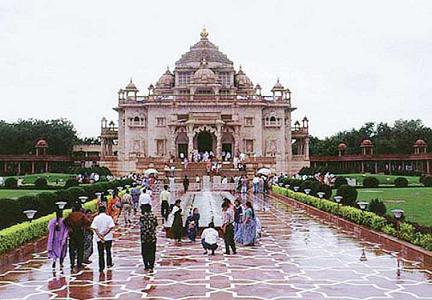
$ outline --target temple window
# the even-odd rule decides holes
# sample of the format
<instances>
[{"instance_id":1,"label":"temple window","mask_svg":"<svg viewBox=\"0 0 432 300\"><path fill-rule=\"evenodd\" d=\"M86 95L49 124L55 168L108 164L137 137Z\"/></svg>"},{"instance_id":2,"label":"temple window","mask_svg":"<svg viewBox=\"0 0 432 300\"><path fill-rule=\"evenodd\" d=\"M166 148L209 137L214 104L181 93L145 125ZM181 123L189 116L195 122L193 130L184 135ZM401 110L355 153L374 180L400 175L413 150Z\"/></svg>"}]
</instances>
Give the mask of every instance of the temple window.
<instances>
[{"instance_id":1,"label":"temple window","mask_svg":"<svg viewBox=\"0 0 432 300\"><path fill-rule=\"evenodd\" d=\"M229 95L230 94L230 90L226 89L221 89L219 92L220 95Z\"/></svg>"},{"instance_id":2,"label":"temple window","mask_svg":"<svg viewBox=\"0 0 432 300\"><path fill-rule=\"evenodd\" d=\"M246 139L245 142L245 152L248 154L250 154L254 152L254 140L250 139Z\"/></svg>"},{"instance_id":3,"label":"temple window","mask_svg":"<svg viewBox=\"0 0 432 300\"><path fill-rule=\"evenodd\" d=\"M223 121L232 121L232 115L221 115L222 122Z\"/></svg>"},{"instance_id":4,"label":"temple window","mask_svg":"<svg viewBox=\"0 0 432 300\"><path fill-rule=\"evenodd\" d=\"M157 156L164 156L165 154L165 140L161 139L157 139L156 142L156 146Z\"/></svg>"},{"instance_id":5,"label":"temple window","mask_svg":"<svg viewBox=\"0 0 432 300\"><path fill-rule=\"evenodd\" d=\"M271 116L266 117L264 121L265 125L265 127L280 127L282 122L280 118L274 115L269 115Z\"/></svg>"},{"instance_id":6,"label":"temple window","mask_svg":"<svg viewBox=\"0 0 432 300\"><path fill-rule=\"evenodd\" d=\"M157 117L159 118L156 118L156 126L165 126L165 118L161 117Z\"/></svg>"},{"instance_id":7,"label":"temple window","mask_svg":"<svg viewBox=\"0 0 432 300\"><path fill-rule=\"evenodd\" d=\"M254 124L254 118L252 117L246 117L244 118L245 122L245 126L253 126Z\"/></svg>"},{"instance_id":8,"label":"temple window","mask_svg":"<svg viewBox=\"0 0 432 300\"><path fill-rule=\"evenodd\" d=\"M224 86L230 86L231 84L231 76L229 72L220 72L218 75L220 83Z\"/></svg>"},{"instance_id":9,"label":"temple window","mask_svg":"<svg viewBox=\"0 0 432 300\"><path fill-rule=\"evenodd\" d=\"M190 83L192 74L191 72L179 72L178 75L178 85L186 85Z\"/></svg>"},{"instance_id":10,"label":"temple window","mask_svg":"<svg viewBox=\"0 0 432 300\"><path fill-rule=\"evenodd\" d=\"M145 127L146 125L146 119L144 117L134 116L136 117L128 118L128 123L130 127Z\"/></svg>"},{"instance_id":11,"label":"temple window","mask_svg":"<svg viewBox=\"0 0 432 300\"><path fill-rule=\"evenodd\" d=\"M196 94L201 95L209 95L213 94L211 89L198 89L196 92Z\"/></svg>"}]
</instances>

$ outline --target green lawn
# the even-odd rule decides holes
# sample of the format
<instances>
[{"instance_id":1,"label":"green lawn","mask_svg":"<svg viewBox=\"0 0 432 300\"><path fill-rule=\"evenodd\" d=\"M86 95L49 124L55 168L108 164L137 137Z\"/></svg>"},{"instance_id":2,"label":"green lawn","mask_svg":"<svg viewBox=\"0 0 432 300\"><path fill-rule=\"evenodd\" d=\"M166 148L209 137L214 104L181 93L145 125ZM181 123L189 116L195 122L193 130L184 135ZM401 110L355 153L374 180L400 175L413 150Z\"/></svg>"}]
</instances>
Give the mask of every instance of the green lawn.
<instances>
[{"instance_id":1,"label":"green lawn","mask_svg":"<svg viewBox=\"0 0 432 300\"><path fill-rule=\"evenodd\" d=\"M367 173L363 174L359 173L353 173L351 174L337 174L337 176L339 176L351 178L355 178L357 182L357 185L361 185L364 177L369 176L375 177L379 180L380 184L390 184L392 185L395 179L399 177L405 177L408 181L410 186L411 185L420 185L419 180L419 176L405 176L389 175L373 174Z\"/></svg>"},{"instance_id":2,"label":"green lawn","mask_svg":"<svg viewBox=\"0 0 432 300\"><path fill-rule=\"evenodd\" d=\"M374 188L372 189L358 189L358 200L366 201L368 202L373 199L377 198L384 201L386 205L388 214L391 214L391 209L399 208L404 210L407 220L432 227L432 188Z\"/></svg>"},{"instance_id":3,"label":"green lawn","mask_svg":"<svg viewBox=\"0 0 432 300\"><path fill-rule=\"evenodd\" d=\"M22 184L33 184L35 180L39 177L44 177L48 180L49 184L55 184L56 180L63 180L64 183L68 178L70 178L76 175L72 174L62 173L38 173L40 174L36 174L21 176L9 176L12 177L19 179L17 178L21 178L24 180Z\"/></svg>"},{"instance_id":4,"label":"green lawn","mask_svg":"<svg viewBox=\"0 0 432 300\"><path fill-rule=\"evenodd\" d=\"M5 198L15 199L21 196L28 195L32 195L37 194L43 192L52 192L54 191L46 190L25 190L7 189L1 189L0 192L0 199Z\"/></svg>"}]
</instances>

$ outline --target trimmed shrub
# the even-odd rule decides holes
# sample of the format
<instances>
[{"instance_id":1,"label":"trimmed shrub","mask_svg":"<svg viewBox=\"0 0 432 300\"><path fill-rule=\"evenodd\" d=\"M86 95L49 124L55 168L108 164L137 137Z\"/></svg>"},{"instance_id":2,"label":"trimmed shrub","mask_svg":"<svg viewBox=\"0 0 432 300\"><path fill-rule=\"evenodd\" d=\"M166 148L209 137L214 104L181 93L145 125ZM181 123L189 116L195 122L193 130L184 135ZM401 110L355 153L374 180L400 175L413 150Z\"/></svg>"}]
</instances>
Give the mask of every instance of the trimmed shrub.
<instances>
[{"instance_id":1,"label":"trimmed shrub","mask_svg":"<svg viewBox=\"0 0 432 300\"><path fill-rule=\"evenodd\" d=\"M386 214L387 210L387 209L383 201L381 201L378 199L375 199L371 200L368 206L368 210L380 216L384 216Z\"/></svg>"},{"instance_id":2,"label":"trimmed shrub","mask_svg":"<svg viewBox=\"0 0 432 300\"><path fill-rule=\"evenodd\" d=\"M80 187L72 187L65 190L68 191L70 193L71 197L69 202L69 206L72 207L74 203L75 203L78 201L78 197L87 195L84 189Z\"/></svg>"},{"instance_id":3,"label":"trimmed shrub","mask_svg":"<svg viewBox=\"0 0 432 300\"><path fill-rule=\"evenodd\" d=\"M40 212L39 216L42 216L53 213L57 208L56 201L57 203L57 198L55 194L53 193L47 192L43 192L36 195L37 201L38 212Z\"/></svg>"},{"instance_id":4,"label":"trimmed shrub","mask_svg":"<svg viewBox=\"0 0 432 300\"><path fill-rule=\"evenodd\" d=\"M369 188L374 188L379 186L379 181L376 177L368 176L363 179L363 186Z\"/></svg>"},{"instance_id":5,"label":"trimmed shrub","mask_svg":"<svg viewBox=\"0 0 432 300\"><path fill-rule=\"evenodd\" d=\"M394 185L397 187L407 187L409 183L407 179L404 177L397 177L394 181Z\"/></svg>"},{"instance_id":6,"label":"trimmed shrub","mask_svg":"<svg viewBox=\"0 0 432 300\"><path fill-rule=\"evenodd\" d=\"M46 188L48 186L48 182L46 178L44 177L38 177L35 181L34 183L35 187L40 188Z\"/></svg>"},{"instance_id":7,"label":"trimmed shrub","mask_svg":"<svg viewBox=\"0 0 432 300\"><path fill-rule=\"evenodd\" d=\"M300 192L304 192L305 189L309 189L311 190L310 195L316 195L320 187L320 183L317 181L312 179L308 179L310 180L303 181L300 186Z\"/></svg>"},{"instance_id":8,"label":"trimmed shrub","mask_svg":"<svg viewBox=\"0 0 432 300\"><path fill-rule=\"evenodd\" d=\"M70 178L66 180L65 187L66 188L77 186L79 186L79 183L77 179L75 178Z\"/></svg>"},{"instance_id":9,"label":"trimmed shrub","mask_svg":"<svg viewBox=\"0 0 432 300\"><path fill-rule=\"evenodd\" d=\"M23 221L25 216L23 215L22 211L18 205L16 199L0 199L0 210L1 214L0 223L0 229L2 229L13 225L17 223L17 221Z\"/></svg>"},{"instance_id":10,"label":"trimmed shrub","mask_svg":"<svg viewBox=\"0 0 432 300\"><path fill-rule=\"evenodd\" d=\"M10 177L8 179L7 177L4 183L5 187L8 188L17 188L18 182L16 178Z\"/></svg>"},{"instance_id":11,"label":"trimmed shrub","mask_svg":"<svg viewBox=\"0 0 432 300\"><path fill-rule=\"evenodd\" d=\"M326 199L330 199L332 195L332 188L329 186L325 184L320 184L319 187L318 192L324 192L325 194L324 198Z\"/></svg>"},{"instance_id":12,"label":"trimmed shrub","mask_svg":"<svg viewBox=\"0 0 432 300\"><path fill-rule=\"evenodd\" d=\"M334 186L337 190L340 186L344 185L347 185L348 183L347 179L345 177L337 176L334 183Z\"/></svg>"},{"instance_id":13,"label":"trimmed shrub","mask_svg":"<svg viewBox=\"0 0 432 300\"><path fill-rule=\"evenodd\" d=\"M422 181L422 184L427 187L432 187L432 176L425 176Z\"/></svg>"},{"instance_id":14,"label":"trimmed shrub","mask_svg":"<svg viewBox=\"0 0 432 300\"><path fill-rule=\"evenodd\" d=\"M40 218L38 218L31 222L25 222L11 226L7 228L0 230L0 254L7 252L35 239L39 238L47 234L47 226L50 220L55 217L55 214L51 214ZM84 204L84 208L95 212L97 208L97 201L92 201ZM64 218L70 213L70 210L64 210ZM3 198L0 202L4 200Z\"/></svg>"},{"instance_id":15,"label":"trimmed shrub","mask_svg":"<svg viewBox=\"0 0 432 300\"><path fill-rule=\"evenodd\" d=\"M343 185L337 189L337 195L343 197L341 203L344 205L352 206L355 207L358 194L356 188L348 185Z\"/></svg>"}]
</instances>

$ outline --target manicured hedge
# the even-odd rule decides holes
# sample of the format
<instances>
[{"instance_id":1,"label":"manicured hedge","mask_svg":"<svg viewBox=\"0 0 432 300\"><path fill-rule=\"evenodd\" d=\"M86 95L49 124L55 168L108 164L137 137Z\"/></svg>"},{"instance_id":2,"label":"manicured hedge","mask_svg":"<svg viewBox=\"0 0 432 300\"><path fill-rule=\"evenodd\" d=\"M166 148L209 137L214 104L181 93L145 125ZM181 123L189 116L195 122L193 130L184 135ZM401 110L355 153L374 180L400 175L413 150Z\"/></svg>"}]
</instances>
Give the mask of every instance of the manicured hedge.
<instances>
[{"instance_id":1,"label":"manicured hedge","mask_svg":"<svg viewBox=\"0 0 432 300\"><path fill-rule=\"evenodd\" d=\"M109 188L114 189L119 186L124 186L133 182L130 180L117 180L110 182L103 182L90 185L84 185L77 187L73 187L66 189L58 190L54 192L45 192L30 196L24 196L20 197L15 200L11 199L0 199L0 229L6 228L13 225L26 221L27 219L23 212L24 210L31 209L37 210L36 218L53 213L57 207L55 203L59 201L64 201L68 203L66 208L71 208L74 202L78 201L78 196L86 196L90 199L94 198L96 192L106 192Z\"/></svg>"},{"instance_id":2,"label":"manicured hedge","mask_svg":"<svg viewBox=\"0 0 432 300\"><path fill-rule=\"evenodd\" d=\"M18 247L37 238L39 238L48 233L47 227L50 220L55 217L55 214L53 213L34 220L32 222L28 222L28 221L0 230L0 254L4 253L10 250ZM92 211L96 211L97 207L97 200L92 200L92 201L85 203L83 207ZM64 210L64 218L70 213L70 210Z\"/></svg>"},{"instance_id":3,"label":"manicured hedge","mask_svg":"<svg viewBox=\"0 0 432 300\"><path fill-rule=\"evenodd\" d=\"M379 181L376 177L368 176L363 179L363 186L367 188L374 188L379 186Z\"/></svg>"},{"instance_id":4,"label":"manicured hedge","mask_svg":"<svg viewBox=\"0 0 432 300\"><path fill-rule=\"evenodd\" d=\"M348 206L342 206L338 207L336 203L325 199L321 199L299 192L295 192L285 188L277 186L272 187L273 192L283 195L332 214L338 215L345 219L357 224L363 225L378 231L381 231L387 234L401 238L411 243L422 247L428 250L432 250L432 234L423 233L419 232L415 232L415 228L412 224L401 222L399 236L393 224L387 222L385 218L369 211L363 212L359 209Z\"/></svg>"},{"instance_id":5,"label":"manicured hedge","mask_svg":"<svg viewBox=\"0 0 432 300\"><path fill-rule=\"evenodd\" d=\"M397 187L407 187L409 183L407 179L404 177L397 177L394 181L394 185Z\"/></svg>"}]
</instances>

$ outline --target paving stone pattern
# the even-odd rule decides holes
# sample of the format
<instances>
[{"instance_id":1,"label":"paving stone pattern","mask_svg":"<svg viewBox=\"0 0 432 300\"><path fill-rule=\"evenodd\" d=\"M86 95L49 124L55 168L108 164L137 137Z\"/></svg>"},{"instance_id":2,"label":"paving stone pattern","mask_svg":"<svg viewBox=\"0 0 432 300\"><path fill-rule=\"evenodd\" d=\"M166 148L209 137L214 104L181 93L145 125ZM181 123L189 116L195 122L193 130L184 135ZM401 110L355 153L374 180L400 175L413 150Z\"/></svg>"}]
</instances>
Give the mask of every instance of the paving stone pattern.
<instances>
[{"instance_id":1,"label":"paving stone pattern","mask_svg":"<svg viewBox=\"0 0 432 300\"><path fill-rule=\"evenodd\" d=\"M0 275L0 299L194 299L407 299L432 299L432 270L422 270L418 264L398 259L397 253L386 253L376 245L357 240L348 234L323 224L299 210L289 207L270 196L256 196L248 195L243 197L243 202L248 198L253 201L263 227L262 237L254 247L239 247L238 254L229 256L223 254L223 240L215 256L204 255L199 243L184 242L179 247L165 237L162 227L158 235L157 260L155 273L151 275L144 273L140 250L139 231L136 218L133 226L117 230L113 251L115 265L113 269L100 274L97 267L97 254L93 254L93 263L80 271L71 271L67 259L63 271L53 272L46 252L34 254L32 259L15 265L13 269Z\"/></svg>"}]
</instances>

